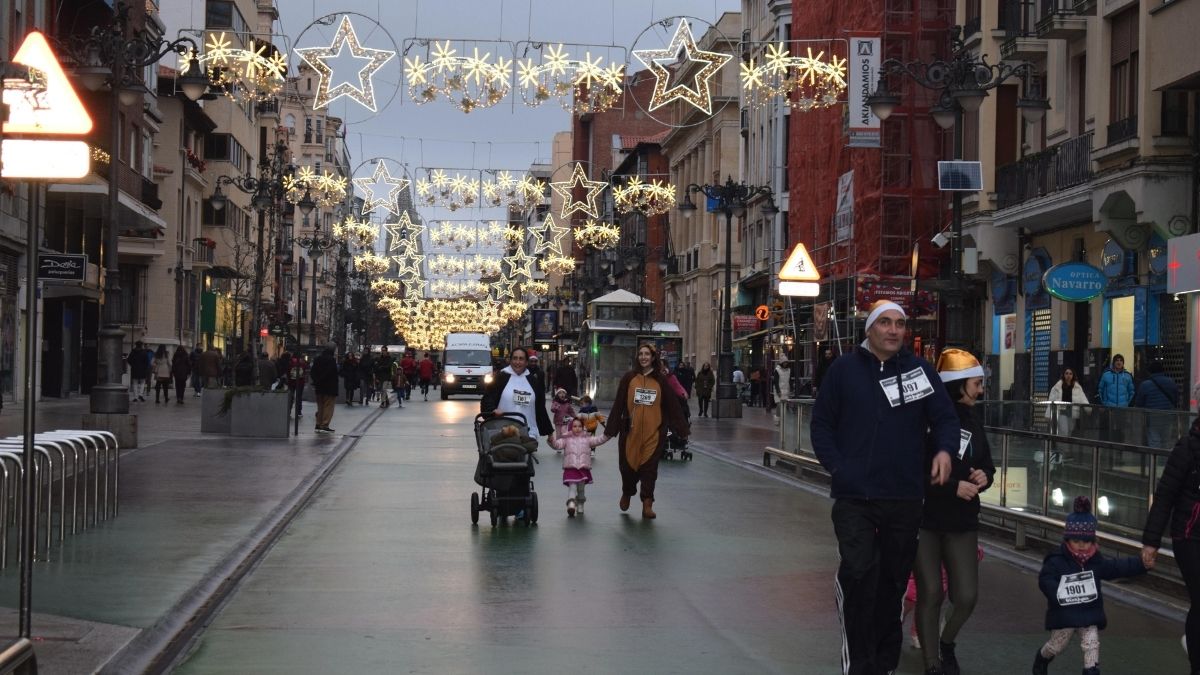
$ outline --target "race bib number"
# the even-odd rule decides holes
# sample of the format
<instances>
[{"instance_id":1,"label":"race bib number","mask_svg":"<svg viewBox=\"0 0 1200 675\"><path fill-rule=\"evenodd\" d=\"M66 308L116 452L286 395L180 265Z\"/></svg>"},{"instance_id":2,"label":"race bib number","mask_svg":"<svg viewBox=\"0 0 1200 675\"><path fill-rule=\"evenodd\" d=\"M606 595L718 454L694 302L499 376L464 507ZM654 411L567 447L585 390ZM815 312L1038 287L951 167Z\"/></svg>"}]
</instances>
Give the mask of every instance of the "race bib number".
<instances>
[{"instance_id":1,"label":"race bib number","mask_svg":"<svg viewBox=\"0 0 1200 675\"><path fill-rule=\"evenodd\" d=\"M517 390L513 390L512 397L514 404L521 406L529 405L533 399L533 393Z\"/></svg>"},{"instance_id":2,"label":"race bib number","mask_svg":"<svg viewBox=\"0 0 1200 675\"><path fill-rule=\"evenodd\" d=\"M1060 606L1067 606L1085 604L1094 601L1098 596L1096 581L1092 571L1086 571L1064 576L1060 579L1057 591L1057 600Z\"/></svg>"},{"instance_id":3,"label":"race bib number","mask_svg":"<svg viewBox=\"0 0 1200 675\"><path fill-rule=\"evenodd\" d=\"M899 386L895 376L884 379L879 382L891 407L897 407L904 401L915 401L928 396L933 393L933 386L922 368L919 367L902 374ZM901 388L903 388L903 398L901 394Z\"/></svg>"},{"instance_id":4,"label":"race bib number","mask_svg":"<svg viewBox=\"0 0 1200 675\"><path fill-rule=\"evenodd\" d=\"M644 405L648 406L654 404L658 394L657 390L653 389L635 388L634 397L634 401L635 405Z\"/></svg>"},{"instance_id":5,"label":"race bib number","mask_svg":"<svg viewBox=\"0 0 1200 675\"><path fill-rule=\"evenodd\" d=\"M958 457L961 461L969 450L972 436L971 432L964 429L960 429L960 446L958 452Z\"/></svg>"}]
</instances>

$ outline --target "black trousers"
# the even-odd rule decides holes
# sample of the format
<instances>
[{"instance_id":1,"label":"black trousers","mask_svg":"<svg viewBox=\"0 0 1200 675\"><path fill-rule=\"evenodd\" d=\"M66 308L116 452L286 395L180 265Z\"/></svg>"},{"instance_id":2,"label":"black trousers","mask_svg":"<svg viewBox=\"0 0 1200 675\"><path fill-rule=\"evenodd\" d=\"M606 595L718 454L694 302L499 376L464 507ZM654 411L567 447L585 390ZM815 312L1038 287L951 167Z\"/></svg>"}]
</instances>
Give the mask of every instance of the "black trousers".
<instances>
[{"instance_id":1,"label":"black trousers","mask_svg":"<svg viewBox=\"0 0 1200 675\"><path fill-rule=\"evenodd\" d=\"M1193 540L1173 539L1173 548L1178 566L1187 589L1190 601L1190 605L1185 624L1185 630L1191 673L1200 673L1200 541Z\"/></svg>"},{"instance_id":2,"label":"black trousers","mask_svg":"<svg viewBox=\"0 0 1200 675\"><path fill-rule=\"evenodd\" d=\"M844 675L884 675L898 666L902 643L902 601L916 553L922 510L921 500L880 500L838 499L831 510L841 561L837 575L835 591L843 633L842 660Z\"/></svg>"}]
</instances>

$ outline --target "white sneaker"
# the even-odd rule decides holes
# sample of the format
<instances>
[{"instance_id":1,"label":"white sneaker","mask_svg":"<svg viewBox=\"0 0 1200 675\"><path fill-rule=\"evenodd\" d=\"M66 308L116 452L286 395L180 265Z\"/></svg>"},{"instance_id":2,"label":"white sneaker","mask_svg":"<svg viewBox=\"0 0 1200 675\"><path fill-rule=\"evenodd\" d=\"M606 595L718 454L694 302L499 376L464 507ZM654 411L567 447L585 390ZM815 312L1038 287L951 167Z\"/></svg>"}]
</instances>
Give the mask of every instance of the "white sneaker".
<instances>
[{"instance_id":1,"label":"white sneaker","mask_svg":"<svg viewBox=\"0 0 1200 675\"><path fill-rule=\"evenodd\" d=\"M567 513L569 518L573 518L576 514L577 510L577 503L575 499L567 499Z\"/></svg>"}]
</instances>

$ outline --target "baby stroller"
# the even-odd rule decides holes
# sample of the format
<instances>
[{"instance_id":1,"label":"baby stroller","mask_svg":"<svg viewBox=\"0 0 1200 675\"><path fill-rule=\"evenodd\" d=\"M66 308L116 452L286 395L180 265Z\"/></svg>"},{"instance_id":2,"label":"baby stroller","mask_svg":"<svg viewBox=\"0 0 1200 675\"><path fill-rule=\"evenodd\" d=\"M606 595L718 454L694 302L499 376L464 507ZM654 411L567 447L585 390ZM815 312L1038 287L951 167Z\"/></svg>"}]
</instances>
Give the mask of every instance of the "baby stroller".
<instances>
[{"instance_id":1,"label":"baby stroller","mask_svg":"<svg viewBox=\"0 0 1200 675\"><path fill-rule=\"evenodd\" d=\"M668 430L667 443L664 452L664 458L670 460L674 460L676 451L678 451L680 461L691 461L693 456L692 452L688 450L688 440L680 437Z\"/></svg>"},{"instance_id":2,"label":"baby stroller","mask_svg":"<svg viewBox=\"0 0 1200 675\"><path fill-rule=\"evenodd\" d=\"M500 519L512 515L523 514L523 520L527 526L538 521L538 502L531 478L535 475L534 465L537 461L518 441L519 436L491 445L491 438L505 426L515 426L523 435L527 434L527 424L524 416L518 413L508 413L497 417L480 414L475 417L474 428L479 456L474 481L483 488L482 493L471 493L471 521L477 525L480 511L489 511L492 527L496 526Z\"/></svg>"}]
</instances>

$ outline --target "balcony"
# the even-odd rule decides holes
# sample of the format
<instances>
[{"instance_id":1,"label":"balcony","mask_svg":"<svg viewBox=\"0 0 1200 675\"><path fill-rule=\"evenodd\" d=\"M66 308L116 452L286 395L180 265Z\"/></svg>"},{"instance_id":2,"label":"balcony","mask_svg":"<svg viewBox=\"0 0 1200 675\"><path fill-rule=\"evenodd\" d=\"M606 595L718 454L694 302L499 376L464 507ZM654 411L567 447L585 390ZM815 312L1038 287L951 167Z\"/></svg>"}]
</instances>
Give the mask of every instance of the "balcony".
<instances>
[{"instance_id":1,"label":"balcony","mask_svg":"<svg viewBox=\"0 0 1200 675\"><path fill-rule=\"evenodd\" d=\"M1006 209L1046 195L1089 182L1093 176L1090 157L1094 132L1090 132L1026 157L1014 163L998 167L996 173L997 209Z\"/></svg>"},{"instance_id":2,"label":"balcony","mask_svg":"<svg viewBox=\"0 0 1200 675\"><path fill-rule=\"evenodd\" d=\"M1107 145L1111 146L1137 136L1138 117L1135 115L1130 117L1110 123L1107 127Z\"/></svg>"},{"instance_id":3,"label":"balcony","mask_svg":"<svg viewBox=\"0 0 1200 675\"><path fill-rule=\"evenodd\" d=\"M158 195L158 184L142 176L141 180L140 201L150 208L156 211L162 207L162 201Z\"/></svg>"},{"instance_id":4,"label":"balcony","mask_svg":"<svg viewBox=\"0 0 1200 675\"><path fill-rule=\"evenodd\" d=\"M257 114L260 119L268 119L279 120L279 115L280 107L278 99L268 99L258 102L255 107Z\"/></svg>"},{"instance_id":5,"label":"balcony","mask_svg":"<svg viewBox=\"0 0 1200 675\"><path fill-rule=\"evenodd\" d=\"M1036 24L1037 34L1041 38L1072 40L1085 36L1087 29L1087 18L1076 14L1074 10L1074 0L1041 0L1040 17Z\"/></svg>"},{"instance_id":6,"label":"balcony","mask_svg":"<svg viewBox=\"0 0 1200 675\"><path fill-rule=\"evenodd\" d=\"M1073 10L1076 15L1085 17L1090 16L1095 16L1097 11L1097 0L1075 0Z\"/></svg>"},{"instance_id":7,"label":"balcony","mask_svg":"<svg viewBox=\"0 0 1200 675\"><path fill-rule=\"evenodd\" d=\"M1037 8L1034 0L1002 0L999 6L998 27L1004 34L1004 40L1001 45L1001 58L1005 60L1020 61L1045 61L1048 49L1047 40L1036 35Z\"/></svg>"},{"instance_id":8,"label":"balcony","mask_svg":"<svg viewBox=\"0 0 1200 675\"><path fill-rule=\"evenodd\" d=\"M193 269L200 270L211 268L215 263L215 246L208 245L212 240L201 238L193 240L193 248L192 261Z\"/></svg>"}]
</instances>

